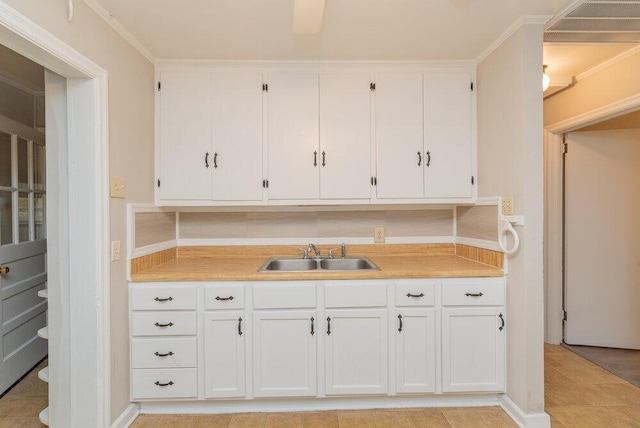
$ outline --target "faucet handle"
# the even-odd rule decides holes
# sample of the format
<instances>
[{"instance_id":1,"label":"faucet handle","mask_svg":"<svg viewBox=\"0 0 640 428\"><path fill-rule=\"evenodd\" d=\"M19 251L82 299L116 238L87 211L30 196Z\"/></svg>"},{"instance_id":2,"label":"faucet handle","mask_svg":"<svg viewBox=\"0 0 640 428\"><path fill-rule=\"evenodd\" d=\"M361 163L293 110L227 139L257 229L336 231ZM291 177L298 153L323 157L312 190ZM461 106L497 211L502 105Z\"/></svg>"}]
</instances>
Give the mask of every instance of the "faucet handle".
<instances>
[{"instance_id":1,"label":"faucet handle","mask_svg":"<svg viewBox=\"0 0 640 428\"><path fill-rule=\"evenodd\" d=\"M333 252L339 249L337 248L333 248L329 250L328 258L333 259L334 257Z\"/></svg>"},{"instance_id":2,"label":"faucet handle","mask_svg":"<svg viewBox=\"0 0 640 428\"><path fill-rule=\"evenodd\" d=\"M303 259L307 259L309 258L308 255L308 249L300 248L298 249L303 252L303 256L302 257Z\"/></svg>"}]
</instances>

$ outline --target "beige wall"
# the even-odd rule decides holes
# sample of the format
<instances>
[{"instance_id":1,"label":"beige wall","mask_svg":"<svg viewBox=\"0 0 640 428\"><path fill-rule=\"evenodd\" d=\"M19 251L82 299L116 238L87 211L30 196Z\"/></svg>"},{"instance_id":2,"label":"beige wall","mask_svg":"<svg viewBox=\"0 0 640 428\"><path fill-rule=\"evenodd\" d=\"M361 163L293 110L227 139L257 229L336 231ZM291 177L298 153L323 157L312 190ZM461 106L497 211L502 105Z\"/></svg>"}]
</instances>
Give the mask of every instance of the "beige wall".
<instances>
[{"instance_id":1,"label":"beige wall","mask_svg":"<svg viewBox=\"0 0 640 428\"><path fill-rule=\"evenodd\" d=\"M135 239L134 248L138 248L168 241L172 241L176 239L176 213L172 212L153 212L151 213L136 213L134 223Z\"/></svg>"},{"instance_id":2,"label":"beige wall","mask_svg":"<svg viewBox=\"0 0 640 428\"><path fill-rule=\"evenodd\" d=\"M203 212L181 213L179 237L183 239L202 239L293 238L308 239L321 238L372 238L375 227L386 227L386 237L453 236L453 210L406 210L398 211L390 210L388 211L332 211L310 212L255 212L225 213Z\"/></svg>"},{"instance_id":3,"label":"beige wall","mask_svg":"<svg viewBox=\"0 0 640 428\"><path fill-rule=\"evenodd\" d=\"M544 125L549 126L565 120L627 98L635 95L640 94L640 81L638 77L640 68L640 52L633 55L586 78L577 82L575 86L546 99L544 103Z\"/></svg>"},{"instance_id":4,"label":"beige wall","mask_svg":"<svg viewBox=\"0 0 640 428\"><path fill-rule=\"evenodd\" d=\"M489 205L487 206L458 207L456 211L456 236L461 237L497 242L498 237L498 205Z\"/></svg>"},{"instance_id":5,"label":"beige wall","mask_svg":"<svg viewBox=\"0 0 640 428\"><path fill-rule=\"evenodd\" d=\"M542 25L526 23L478 66L478 174L479 196L513 196L517 214L524 214L526 226L516 228L520 235L521 245L519 252L508 259L507 294L507 353L508 369L507 394L526 414L538 414L544 411L543 318L544 313L543 294L543 154L542 97L539 71L542 65Z\"/></svg>"},{"instance_id":6,"label":"beige wall","mask_svg":"<svg viewBox=\"0 0 640 428\"><path fill-rule=\"evenodd\" d=\"M59 1L23 0L2 0L7 4L108 71L109 128L110 174L125 177L127 184L127 199L110 199L110 239L126 243L126 202L153 202L154 69L152 64L135 50L92 10L82 1L74 1L74 20L67 23L65 2ZM112 419L120 415L129 403L128 304L125 256L119 261L111 264L111 411Z\"/></svg>"}]
</instances>

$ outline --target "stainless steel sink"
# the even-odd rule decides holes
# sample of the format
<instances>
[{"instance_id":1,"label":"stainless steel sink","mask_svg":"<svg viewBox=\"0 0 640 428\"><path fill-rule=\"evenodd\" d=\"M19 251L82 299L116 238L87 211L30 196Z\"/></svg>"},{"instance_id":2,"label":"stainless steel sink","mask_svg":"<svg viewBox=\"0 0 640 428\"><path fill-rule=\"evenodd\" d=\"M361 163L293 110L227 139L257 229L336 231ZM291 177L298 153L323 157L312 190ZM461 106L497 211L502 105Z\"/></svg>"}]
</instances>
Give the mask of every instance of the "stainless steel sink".
<instances>
[{"instance_id":1,"label":"stainless steel sink","mask_svg":"<svg viewBox=\"0 0 640 428\"><path fill-rule=\"evenodd\" d=\"M319 271L324 270L341 271L380 270L375 264L365 257L331 258L313 258L307 259L279 257L274 257L267 260L258 270L260 272L284 272Z\"/></svg>"},{"instance_id":2,"label":"stainless steel sink","mask_svg":"<svg viewBox=\"0 0 640 428\"><path fill-rule=\"evenodd\" d=\"M369 260L363 257L357 257L355 258L344 258L326 259L320 260L320 269L331 270L379 270L379 268Z\"/></svg>"}]
</instances>

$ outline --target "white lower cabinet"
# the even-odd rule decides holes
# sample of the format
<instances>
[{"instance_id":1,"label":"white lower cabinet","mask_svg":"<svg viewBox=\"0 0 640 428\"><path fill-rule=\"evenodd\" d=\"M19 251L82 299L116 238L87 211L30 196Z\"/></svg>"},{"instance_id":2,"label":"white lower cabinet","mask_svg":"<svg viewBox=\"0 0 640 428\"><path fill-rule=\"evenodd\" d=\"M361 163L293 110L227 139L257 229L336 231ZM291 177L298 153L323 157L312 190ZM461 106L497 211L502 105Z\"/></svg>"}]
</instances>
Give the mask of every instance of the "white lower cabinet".
<instances>
[{"instance_id":1,"label":"white lower cabinet","mask_svg":"<svg viewBox=\"0 0 640 428\"><path fill-rule=\"evenodd\" d=\"M279 311L258 311L253 314L253 391L255 397L311 397L317 395L317 379L316 361L317 337L316 310L297 311L293 310L281 310Z\"/></svg>"},{"instance_id":2,"label":"white lower cabinet","mask_svg":"<svg viewBox=\"0 0 640 428\"><path fill-rule=\"evenodd\" d=\"M131 284L131 401L218 399L378 395L397 394L501 393L505 391L506 365L506 315L504 278L443 279L298 281L271 281L247 283L167 284Z\"/></svg>"},{"instance_id":3,"label":"white lower cabinet","mask_svg":"<svg viewBox=\"0 0 640 428\"><path fill-rule=\"evenodd\" d=\"M435 313L433 308L397 308L396 313L396 363L396 393L435 393L436 353L435 326Z\"/></svg>"},{"instance_id":4,"label":"white lower cabinet","mask_svg":"<svg viewBox=\"0 0 640 428\"><path fill-rule=\"evenodd\" d=\"M245 316L244 311L233 311L231 312L223 312L205 313L204 320L204 354L205 398L224 398L245 397L245 343L244 324Z\"/></svg>"}]
</instances>

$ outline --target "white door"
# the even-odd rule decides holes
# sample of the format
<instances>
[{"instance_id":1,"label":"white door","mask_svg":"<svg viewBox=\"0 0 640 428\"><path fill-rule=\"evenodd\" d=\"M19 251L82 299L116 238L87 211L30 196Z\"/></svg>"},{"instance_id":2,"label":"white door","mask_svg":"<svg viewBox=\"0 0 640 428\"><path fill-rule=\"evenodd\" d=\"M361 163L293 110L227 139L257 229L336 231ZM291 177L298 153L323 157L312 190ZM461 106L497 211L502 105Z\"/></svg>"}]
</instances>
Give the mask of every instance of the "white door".
<instances>
[{"instance_id":1,"label":"white door","mask_svg":"<svg viewBox=\"0 0 640 428\"><path fill-rule=\"evenodd\" d=\"M205 398L222 398L245 397L245 335L246 326L244 322L245 316L243 311L234 311L232 312L207 312L204 316L204 343L205 357L204 361L205 393Z\"/></svg>"},{"instance_id":2,"label":"white door","mask_svg":"<svg viewBox=\"0 0 640 428\"><path fill-rule=\"evenodd\" d=\"M268 124L269 146L269 199L319 199L319 177L321 158L319 150L319 111L318 74L270 74L268 78Z\"/></svg>"},{"instance_id":3,"label":"white door","mask_svg":"<svg viewBox=\"0 0 640 428\"><path fill-rule=\"evenodd\" d=\"M210 163L212 168L212 194L214 200L225 201L261 201L263 196L262 179L263 181L263 129L262 125L263 115L263 80L261 74L241 73L214 73L213 78L213 100L212 104L213 114L212 160Z\"/></svg>"},{"instance_id":4,"label":"white door","mask_svg":"<svg viewBox=\"0 0 640 428\"><path fill-rule=\"evenodd\" d=\"M565 342L569 344L636 349L640 349L640 225L637 213L640 209L640 167L640 129L627 130L583 132L570 133L567 137L568 146L565 161L565 306L567 316L565 327Z\"/></svg>"},{"instance_id":5,"label":"white door","mask_svg":"<svg viewBox=\"0 0 640 428\"><path fill-rule=\"evenodd\" d=\"M320 74L320 195L322 199L369 199L371 194L371 113L370 104L371 94L369 73L355 73L351 74Z\"/></svg>"},{"instance_id":6,"label":"white door","mask_svg":"<svg viewBox=\"0 0 640 428\"><path fill-rule=\"evenodd\" d=\"M317 387L316 372L316 349L317 317L315 311L302 311L285 310L270 312L253 312L253 377L254 397L263 397L302 396L307 397L316 396Z\"/></svg>"},{"instance_id":7,"label":"white door","mask_svg":"<svg viewBox=\"0 0 640 428\"><path fill-rule=\"evenodd\" d=\"M424 197L423 176L424 157L423 152L423 76L419 73L378 73L375 78L375 133L377 152L377 185L376 190L377 198L420 198Z\"/></svg>"},{"instance_id":8,"label":"white door","mask_svg":"<svg viewBox=\"0 0 640 428\"><path fill-rule=\"evenodd\" d=\"M328 395L386 394L388 389L387 309L363 309L361 310L326 310L325 329L325 391Z\"/></svg>"},{"instance_id":9,"label":"white door","mask_svg":"<svg viewBox=\"0 0 640 428\"><path fill-rule=\"evenodd\" d=\"M396 311L396 391L400 393L412 393L435 392L435 360L436 352L434 309L403 308Z\"/></svg>"},{"instance_id":10,"label":"white door","mask_svg":"<svg viewBox=\"0 0 640 428\"><path fill-rule=\"evenodd\" d=\"M506 331L504 327L504 308L442 308L442 392L502 392L505 388L505 341Z\"/></svg>"},{"instance_id":11,"label":"white door","mask_svg":"<svg viewBox=\"0 0 640 428\"><path fill-rule=\"evenodd\" d=\"M212 99L212 84L211 73L195 71L162 71L160 78L161 85L160 98L160 120L159 177L160 182L159 193L161 200L211 200L211 175L213 156L211 151Z\"/></svg>"},{"instance_id":12,"label":"white door","mask_svg":"<svg viewBox=\"0 0 640 428\"><path fill-rule=\"evenodd\" d=\"M459 198L472 196L472 185L471 181L472 171L471 88L471 77L470 73L429 73L424 75L424 120L425 196L432 198Z\"/></svg>"},{"instance_id":13,"label":"white door","mask_svg":"<svg viewBox=\"0 0 640 428\"><path fill-rule=\"evenodd\" d=\"M0 395L46 356L48 347L46 340L39 338L37 332L47 325L46 312L48 302L37 294L47 286L46 255L47 248L45 218L45 158L44 135L25 126L11 124L10 128L0 127L0 358Z\"/></svg>"}]
</instances>

